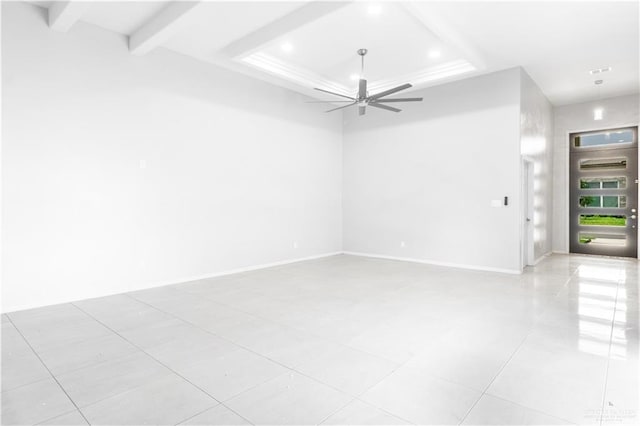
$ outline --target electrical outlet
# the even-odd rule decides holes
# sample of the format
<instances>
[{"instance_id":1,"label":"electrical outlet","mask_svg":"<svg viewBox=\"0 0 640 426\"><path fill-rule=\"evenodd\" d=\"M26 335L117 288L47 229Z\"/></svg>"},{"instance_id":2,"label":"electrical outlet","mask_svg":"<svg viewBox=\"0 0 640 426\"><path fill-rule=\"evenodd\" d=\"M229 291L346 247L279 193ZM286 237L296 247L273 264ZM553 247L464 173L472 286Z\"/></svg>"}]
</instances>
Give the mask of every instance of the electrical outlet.
<instances>
[{"instance_id":1,"label":"electrical outlet","mask_svg":"<svg viewBox=\"0 0 640 426\"><path fill-rule=\"evenodd\" d=\"M139 163L139 168L142 169L146 169L147 165L147 164L146 160L140 160Z\"/></svg>"}]
</instances>

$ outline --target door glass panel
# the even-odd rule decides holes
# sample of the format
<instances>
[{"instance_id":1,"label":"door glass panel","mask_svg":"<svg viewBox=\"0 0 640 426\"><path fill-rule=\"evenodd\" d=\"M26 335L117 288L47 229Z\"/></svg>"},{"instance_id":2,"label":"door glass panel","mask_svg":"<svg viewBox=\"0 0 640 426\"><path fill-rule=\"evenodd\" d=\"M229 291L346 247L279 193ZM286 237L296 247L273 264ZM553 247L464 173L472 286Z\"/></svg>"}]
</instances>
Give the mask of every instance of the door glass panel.
<instances>
[{"instance_id":1,"label":"door glass panel","mask_svg":"<svg viewBox=\"0 0 640 426\"><path fill-rule=\"evenodd\" d=\"M626 200L627 196L612 195L614 196L580 196L579 203L580 207L597 208L603 207L604 208L626 208L627 204Z\"/></svg>"},{"instance_id":2,"label":"door glass panel","mask_svg":"<svg viewBox=\"0 0 640 426\"><path fill-rule=\"evenodd\" d=\"M626 184L627 182L626 177L599 177L595 178L582 178L580 181L580 189L622 189L626 188Z\"/></svg>"},{"instance_id":3,"label":"door glass panel","mask_svg":"<svg viewBox=\"0 0 640 426\"><path fill-rule=\"evenodd\" d=\"M579 233L579 244L586 244L600 246L600 245L605 246L622 247L626 245L626 236L623 234L607 234Z\"/></svg>"},{"instance_id":4,"label":"door glass panel","mask_svg":"<svg viewBox=\"0 0 640 426\"><path fill-rule=\"evenodd\" d=\"M621 205L623 200L627 197L621 196L603 196L603 199L602 206L606 208L612 208L625 207Z\"/></svg>"},{"instance_id":5,"label":"door glass panel","mask_svg":"<svg viewBox=\"0 0 640 426\"><path fill-rule=\"evenodd\" d=\"M582 135L579 135L574 138L574 147L585 147L604 146L613 144L632 143L634 142L633 132L630 128L625 130L613 131Z\"/></svg>"},{"instance_id":6,"label":"door glass panel","mask_svg":"<svg viewBox=\"0 0 640 426\"><path fill-rule=\"evenodd\" d=\"M580 225L599 226L626 226L626 216L620 215L595 215L581 214L579 220Z\"/></svg>"},{"instance_id":7,"label":"door glass panel","mask_svg":"<svg viewBox=\"0 0 640 426\"><path fill-rule=\"evenodd\" d=\"M602 205L602 197L598 196L581 196L579 200L579 203L581 207L601 207Z\"/></svg>"},{"instance_id":8,"label":"door glass panel","mask_svg":"<svg viewBox=\"0 0 640 426\"><path fill-rule=\"evenodd\" d=\"M580 170L604 170L621 169L625 169L627 164L627 158L606 158L604 159L586 159L580 161Z\"/></svg>"}]
</instances>

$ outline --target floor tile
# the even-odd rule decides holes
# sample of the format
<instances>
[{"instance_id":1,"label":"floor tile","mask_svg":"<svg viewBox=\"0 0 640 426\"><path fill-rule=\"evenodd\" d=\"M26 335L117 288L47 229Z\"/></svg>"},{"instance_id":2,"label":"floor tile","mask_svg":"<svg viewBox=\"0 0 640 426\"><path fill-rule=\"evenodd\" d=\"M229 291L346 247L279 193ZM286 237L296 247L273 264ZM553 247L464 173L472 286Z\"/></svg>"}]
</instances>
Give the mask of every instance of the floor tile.
<instances>
[{"instance_id":1,"label":"floor tile","mask_svg":"<svg viewBox=\"0 0 640 426\"><path fill-rule=\"evenodd\" d=\"M183 369L241 349L239 346L212 335L199 339L172 341L151 347L145 351L155 359L172 369Z\"/></svg>"},{"instance_id":2,"label":"floor tile","mask_svg":"<svg viewBox=\"0 0 640 426\"><path fill-rule=\"evenodd\" d=\"M322 425L407 425L411 424L392 415L370 405L358 400L354 400L345 407L341 409L323 422Z\"/></svg>"},{"instance_id":3,"label":"floor tile","mask_svg":"<svg viewBox=\"0 0 640 426\"><path fill-rule=\"evenodd\" d=\"M119 333L124 338L141 349L148 349L162 344L171 343L185 342L209 338L210 333L195 326L175 318L145 326L124 330Z\"/></svg>"},{"instance_id":4,"label":"floor tile","mask_svg":"<svg viewBox=\"0 0 640 426\"><path fill-rule=\"evenodd\" d=\"M640 424L640 370L639 363L637 358L631 358L629 359L611 359L608 368L608 372L604 402L602 424L610 425L617 424Z\"/></svg>"},{"instance_id":5,"label":"floor tile","mask_svg":"<svg viewBox=\"0 0 640 426\"><path fill-rule=\"evenodd\" d=\"M105 336L67 343L59 345L51 345L39 351L39 355L45 364L54 375L58 375L70 371L91 366L103 362L113 360L138 351L137 348L116 334L111 334Z\"/></svg>"},{"instance_id":6,"label":"floor tile","mask_svg":"<svg viewBox=\"0 0 640 426\"><path fill-rule=\"evenodd\" d=\"M401 368L364 394L360 399L408 421L418 424L458 424L464 417L467 412L480 397L480 392L407 368Z\"/></svg>"},{"instance_id":7,"label":"floor tile","mask_svg":"<svg viewBox=\"0 0 640 426\"><path fill-rule=\"evenodd\" d=\"M141 351L127 356L57 376L61 384L70 396L80 408L96 402L146 384L171 373L168 369L158 363Z\"/></svg>"},{"instance_id":8,"label":"floor tile","mask_svg":"<svg viewBox=\"0 0 640 426\"><path fill-rule=\"evenodd\" d=\"M78 309L71 303L65 303L63 304L53 305L13 312L7 314L15 325L19 326L24 325L36 324L41 323L44 319L48 323L57 323L70 322L78 320L86 319L88 316Z\"/></svg>"},{"instance_id":9,"label":"floor tile","mask_svg":"<svg viewBox=\"0 0 640 426\"><path fill-rule=\"evenodd\" d=\"M174 314L179 318L187 322L212 333L218 333L231 327L249 323L257 319L253 316L248 314L213 302L203 301L198 305L190 309Z\"/></svg>"},{"instance_id":10,"label":"floor tile","mask_svg":"<svg viewBox=\"0 0 640 426\"><path fill-rule=\"evenodd\" d=\"M4 323L2 327L1 364L2 384L2 392L7 391L15 388L51 377L49 372L11 323Z\"/></svg>"},{"instance_id":11,"label":"floor tile","mask_svg":"<svg viewBox=\"0 0 640 426\"><path fill-rule=\"evenodd\" d=\"M523 341L527 331L527 327L487 327L483 322L479 328L475 325L456 329L438 339L433 339L427 349L418 353L403 365L434 376L483 392L500 371ZM490 332L488 329L496 330Z\"/></svg>"},{"instance_id":12,"label":"floor tile","mask_svg":"<svg viewBox=\"0 0 640 426\"><path fill-rule=\"evenodd\" d=\"M277 424L281 425L304 424L318 424L351 400L349 396L317 382L295 373L287 373L247 391L224 404L254 424Z\"/></svg>"},{"instance_id":13,"label":"floor tile","mask_svg":"<svg viewBox=\"0 0 640 426\"><path fill-rule=\"evenodd\" d=\"M79 411L75 410L73 411L56 417L48 420L38 424L43 425L71 426L80 425L88 425L87 421L84 418Z\"/></svg>"},{"instance_id":14,"label":"floor tile","mask_svg":"<svg viewBox=\"0 0 640 426\"><path fill-rule=\"evenodd\" d=\"M207 410L179 424L186 425L252 425L247 421L223 405L221 404L213 408Z\"/></svg>"},{"instance_id":15,"label":"floor tile","mask_svg":"<svg viewBox=\"0 0 640 426\"><path fill-rule=\"evenodd\" d=\"M249 322L235 325L218 331L219 335L243 347L262 354L266 354L280 349L287 346L296 345L305 338L304 334L294 329L265 320L256 318Z\"/></svg>"},{"instance_id":16,"label":"floor tile","mask_svg":"<svg viewBox=\"0 0 640 426\"><path fill-rule=\"evenodd\" d=\"M151 325L158 322L172 319L172 316L133 298L127 295L122 294L87 300L73 303L89 315L96 319L115 331L121 331Z\"/></svg>"},{"instance_id":17,"label":"floor tile","mask_svg":"<svg viewBox=\"0 0 640 426\"><path fill-rule=\"evenodd\" d=\"M310 356L307 362L301 362L295 370L352 395L357 396L376 384L398 367L400 365L342 345L330 344L320 350L317 356Z\"/></svg>"},{"instance_id":18,"label":"floor tile","mask_svg":"<svg viewBox=\"0 0 640 426\"><path fill-rule=\"evenodd\" d=\"M482 397L467 416L462 424L469 425L550 425L573 424L563 420L516 404L490 395L485 394Z\"/></svg>"},{"instance_id":19,"label":"floor tile","mask_svg":"<svg viewBox=\"0 0 640 426\"><path fill-rule=\"evenodd\" d=\"M33 424L53 418L59 415L72 411L75 407L57 383L51 378L30 384L11 390L2 393L2 420L3 424Z\"/></svg>"},{"instance_id":20,"label":"floor tile","mask_svg":"<svg viewBox=\"0 0 640 426\"><path fill-rule=\"evenodd\" d=\"M287 369L263 357L242 349L239 349L222 355L215 354L208 356L207 350L200 354L195 355L199 362L183 362L172 367L176 372L201 388L218 400L223 401L285 373Z\"/></svg>"},{"instance_id":21,"label":"floor tile","mask_svg":"<svg viewBox=\"0 0 640 426\"><path fill-rule=\"evenodd\" d=\"M71 317L61 320L50 321L45 317L35 320L31 319L27 321L15 322L16 327L35 350L40 351L51 347L78 342L89 339L106 336L113 333L101 324L93 319L83 314L83 316Z\"/></svg>"},{"instance_id":22,"label":"floor tile","mask_svg":"<svg viewBox=\"0 0 640 426\"><path fill-rule=\"evenodd\" d=\"M106 399L81 409L91 425L140 424L175 424L199 413L210 407L217 405L216 401L177 375L171 374L144 385Z\"/></svg>"},{"instance_id":23,"label":"floor tile","mask_svg":"<svg viewBox=\"0 0 640 426\"><path fill-rule=\"evenodd\" d=\"M587 339L587 346L580 346L580 342L564 342L556 338L562 334L539 335L531 334L488 389L487 393L524 406L576 423L597 423L598 419L594 417L594 413L600 410L603 398L607 359L592 353L596 352L588 345L592 342Z\"/></svg>"}]
</instances>

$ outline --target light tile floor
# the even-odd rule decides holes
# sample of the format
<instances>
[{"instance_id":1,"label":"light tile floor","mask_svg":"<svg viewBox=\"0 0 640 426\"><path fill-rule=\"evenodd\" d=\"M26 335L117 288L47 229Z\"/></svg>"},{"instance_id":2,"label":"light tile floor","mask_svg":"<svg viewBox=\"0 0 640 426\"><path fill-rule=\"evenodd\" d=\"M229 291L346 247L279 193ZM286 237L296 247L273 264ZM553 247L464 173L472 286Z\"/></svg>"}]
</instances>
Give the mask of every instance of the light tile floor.
<instances>
[{"instance_id":1,"label":"light tile floor","mask_svg":"<svg viewBox=\"0 0 640 426\"><path fill-rule=\"evenodd\" d=\"M520 276L464 270L343 255L250 272L2 315L2 424L540 424L638 424L639 261L554 254Z\"/></svg>"}]
</instances>

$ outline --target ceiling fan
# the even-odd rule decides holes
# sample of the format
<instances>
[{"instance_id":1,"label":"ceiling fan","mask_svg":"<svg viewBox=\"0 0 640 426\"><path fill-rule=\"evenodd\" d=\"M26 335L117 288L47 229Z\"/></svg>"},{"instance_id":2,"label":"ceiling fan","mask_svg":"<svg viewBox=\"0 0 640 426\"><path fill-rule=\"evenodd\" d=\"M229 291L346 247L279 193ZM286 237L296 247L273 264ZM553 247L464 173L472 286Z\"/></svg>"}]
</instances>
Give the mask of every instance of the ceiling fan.
<instances>
[{"instance_id":1,"label":"ceiling fan","mask_svg":"<svg viewBox=\"0 0 640 426\"><path fill-rule=\"evenodd\" d=\"M349 99L348 101L312 101L310 102L333 103L337 102L349 104L326 111L330 112L357 105L359 115L365 115L367 106L369 106L394 112L400 112L400 109L386 105L386 103L401 102L411 102L422 101L423 97L405 98L399 98L383 99L384 97L412 87L412 85L408 83L387 90L373 95L369 95L367 89L367 80L363 78L364 74L364 57L368 51L367 49L360 49L356 52L361 58L361 73L359 81L357 97L352 97L318 88L313 88L316 90L344 98Z\"/></svg>"}]
</instances>

